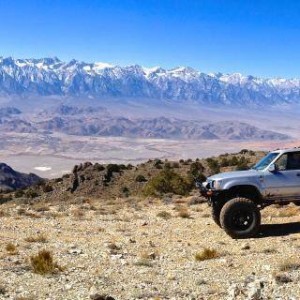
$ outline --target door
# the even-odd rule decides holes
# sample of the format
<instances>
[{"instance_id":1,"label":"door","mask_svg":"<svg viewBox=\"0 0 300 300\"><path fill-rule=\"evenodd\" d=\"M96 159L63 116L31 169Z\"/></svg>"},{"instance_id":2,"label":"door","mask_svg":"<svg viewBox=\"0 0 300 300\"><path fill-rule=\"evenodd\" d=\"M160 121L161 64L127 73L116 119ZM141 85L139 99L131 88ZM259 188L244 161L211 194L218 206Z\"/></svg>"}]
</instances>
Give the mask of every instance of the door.
<instances>
[{"instance_id":1,"label":"door","mask_svg":"<svg viewBox=\"0 0 300 300\"><path fill-rule=\"evenodd\" d=\"M300 151L286 153L280 156L275 163L276 167L276 171L272 173L267 171L264 177L264 183L266 188L265 192L266 196L271 199L278 200L285 200L290 201L300 197Z\"/></svg>"}]
</instances>

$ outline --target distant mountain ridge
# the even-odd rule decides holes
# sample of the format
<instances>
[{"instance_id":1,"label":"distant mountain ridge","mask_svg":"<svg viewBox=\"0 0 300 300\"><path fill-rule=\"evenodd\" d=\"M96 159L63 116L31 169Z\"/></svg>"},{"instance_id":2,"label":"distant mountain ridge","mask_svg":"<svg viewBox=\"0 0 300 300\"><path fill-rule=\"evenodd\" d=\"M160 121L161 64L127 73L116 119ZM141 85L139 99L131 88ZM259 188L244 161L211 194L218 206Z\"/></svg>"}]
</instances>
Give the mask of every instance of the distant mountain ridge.
<instances>
[{"instance_id":1,"label":"distant mountain ridge","mask_svg":"<svg viewBox=\"0 0 300 300\"><path fill-rule=\"evenodd\" d=\"M224 74L220 73L206 74L188 67L181 67L169 70L158 67L152 68L147 68L137 65L121 67L103 63L87 63L74 60L65 63L57 58L27 59L14 59L10 57L5 58L0 57L0 96L12 96L29 97L36 96L77 97L108 98L151 99L173 102L190 102L208 105L217 105L260 106L290 103L300 103L300 79L264 79L251 76L244 76L240 74Z\"/></svg>"},{"instance_id":2,"label":"distant mountain ridge","mask_svg":"<svg viewBox=\"0 0 300 300\"><path fill-rule=\"evenodd\" d=\"M86 136L120 137L137 138L183 139L208 140L216 140L220 139L235 140L286 140L290 138L288 135L261 129L246 123L235 121L209 122L201 120L184 120L176 118L161 117L147 118L129 118L111 115L108 110L102 107L82 107L63 105L58 106L24 119L20 115L3 118L0 117L0 132L37 133L51 134L57 132L71 135Z\"/></svg>"}]
</instances>

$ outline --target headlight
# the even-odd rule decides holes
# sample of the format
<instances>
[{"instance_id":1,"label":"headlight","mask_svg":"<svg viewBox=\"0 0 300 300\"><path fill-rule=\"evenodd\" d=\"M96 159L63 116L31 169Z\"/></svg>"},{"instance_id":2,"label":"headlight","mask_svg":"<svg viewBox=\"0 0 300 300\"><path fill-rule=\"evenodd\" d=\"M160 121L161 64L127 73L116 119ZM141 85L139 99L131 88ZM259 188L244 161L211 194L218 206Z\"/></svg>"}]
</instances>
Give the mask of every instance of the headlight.
<instances>
[{"instance_id":1,"label":"headlight","mask_svg":"<svg viewBox=\"0 0 300 300\"><path fill-rule=\"evenodd\" d=\"M222 181L223 180L215 180L211 183L213 184L211 185L213 189L217 189L215 190L221 189Z\"/></svg>"}]
</instances>

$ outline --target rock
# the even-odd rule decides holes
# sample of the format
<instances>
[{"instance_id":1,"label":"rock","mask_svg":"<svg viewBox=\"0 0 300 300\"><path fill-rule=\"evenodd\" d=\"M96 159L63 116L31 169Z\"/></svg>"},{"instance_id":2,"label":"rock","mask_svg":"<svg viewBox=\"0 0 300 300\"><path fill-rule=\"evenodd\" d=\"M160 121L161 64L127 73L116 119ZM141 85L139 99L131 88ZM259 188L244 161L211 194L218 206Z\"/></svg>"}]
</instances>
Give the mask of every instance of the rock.
<instances>
[{"instance_id":1,"label":"rock","mask_svg":"<svg viewBox=\"0 0 300 300\"><path fill-rule=\"evenodd\" d=\"M114 300L116 299L110 296L96 293L97 294L92 294L90 295L90 299L95 300Z\"/></svg>"},{"instance_id":2,"label":"rock","mask_svg":"<svg viewBox=\"0 0 300 300\"><path fill-rule=\"evenodd\" d=\"M248 243L244 243L241 248L241 250L249 250L250 249L250 245Z\"/></svg>"},{"instance_id":3,"label":"rock","mask_svg":"<svg viewBox=\"0 0 300 300\"><path fill-rule=\"evenodd\" d=\"M69 250L68 253L74 255L79 255L83 253L84 252L80 249L76 248L73 248Z\"/></svg>"}]
</instances>

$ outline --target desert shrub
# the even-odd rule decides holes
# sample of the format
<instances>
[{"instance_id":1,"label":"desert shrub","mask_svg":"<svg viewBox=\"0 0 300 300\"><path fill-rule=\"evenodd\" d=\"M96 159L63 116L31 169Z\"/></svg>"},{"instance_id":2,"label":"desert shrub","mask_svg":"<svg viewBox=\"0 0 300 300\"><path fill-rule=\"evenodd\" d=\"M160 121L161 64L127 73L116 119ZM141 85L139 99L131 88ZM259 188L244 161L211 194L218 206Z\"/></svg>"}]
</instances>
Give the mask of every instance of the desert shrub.
<instances>
[{"instance_id":1,"label":"desert shrub","mask_svg":"<svg viewBox=\"0 0 300 300\"><path fill-rule=\"evenodd\" d=\"M108 164L106 168L105 181L106 182L110 182L113 175L113 173L120 173L122 171L122 167L119 166L121 165L115 164Z\"/></svg>"},{"instance_id":2,"label":"desert shrub","mask_svg":"<svg viewBox=\"0 0 300 300\"><path fill-rule=\"evenodd\" d=\"M145 182L148 180L142 175L138 175L135 179L136 182Z\"/></svg>"},{"instance_id":3,"label":"desert shrub","mask_svg":"<svg viewBox=\"0 0 300 300\"><path fill-rule=\"evenodd\" d=\"M195 180L204 181L206 180L206 176L203 173L204 169L205 169L201 163L199 162L194 162L190 165L190 169L187 174L188 176L188 181L190 185L190 189L193 189L195 186Z\"/></svg>"},{"instance_id":4,"label":"desert shrub","mask_svg":"<svg viewBox=\"0 0 300 300\"><path fill-rule=\"evenodd\" d=\"M283 272L292 271L300 270L300 261L292 259L287 259L289 260L286 260L279 265L279 270Z\"/></svg>"},{"instance_id":5,"label":"desert shrub","mask_svg":"<svg viewBox=\"0 0 300 300\"><path fill-rule=\"evenodd\" d=\"M162 211L158 213L157 216L158 217L162 218L166 220L170 219L172 217L171 214L165 211Z\"/></svg>"},{"instance_id":6,"label":"desert shrub","mask_svg":"<svg viewBox=\"0 0 300 300\"><path fill-rule=\"evenodd\" d=\"M248 161L245 157L241 157L238 161L238 162L236 166L236 170L245 170L249 169L248 165L249 161L249 159Z\"/></svg>"},{"instance_id":7,"label":"desert shrub","mask_svg":"<svg viewBox=\"0 0 300 300\"><path fill-rule=\"evenodd\" d=\"M235 156L233 156L229 161L229 165L231 166L235 166L238 165L239 159Z\"/></svg>"},{"instance_id":8,"label":"desert shrub","mask_svg":"<svg viewBox=\"0 0 300 300\"><path fill-rule=\"evenodd\" d=\"M19 198L23 197L25 193L24 192L23 190L17 190L16 192L15 190L14 196L15 198Z\"/></svg>"},{"instance_id":9,"label":"desert shrub","mask_svg":"<svg viewBox=\"0 0 300 300\"><path fill-rule=\"evenodd\" d=\"M130 193L130 192L129 188L125 186L126 187L123 187L121 191L122 191L122 195L123 193L125 197L129 197Z\"/></svg>"},{"instance_id":10,"label":"desert shrub","mask_svg":"<svg viewBox=\"0 0 300 300\"><path fill-rule=\"evenodd\" d=\"M195 256L195 260L198 261L202 261L212 259L219 257L219 255L217 251L213 249L205 248L201 251L196 253Z\"/></svg>"},{"instance_id":11,"label":"desert shrub","mask_svg":"<svg viewBox=\"0 0 300 300\"><path fill-rule=\"evenodd\" d=\"M239 153L239 154L243 154L242 155L247 153L250 151L247 149L242 149Z\"/></svg>"},{"instance_id":12,"label":"desert shrub","mask_svg":"<svg viewBox=\"0 0 300 300\"><path fill-rule=\"evenodd\" d=\"M39 196L37 192L32 189L28 189L25 194L27 198L35 198Z\"/></svg>"},{"instance_id":13,"label":"desert shrub","mask_svg":"<svg viewBox=\"0 0 300 300\"><path fill-rule=\"evenodd\" d=\"M183 206L179 207L178 211L178 215L179 217L187 219L190 218L191 215L190 214L187 208L188 207L184 207Z\"/></svg>"},{"instance_id":14,"label":"desert shrub","mask_svg":"<svg viewBox=\"0 0 300 300\"><path fill-rule=\"evenodd\" d=\"M18 253L16 245L15 245L12 243L8 243L5 248L6 250L9 254L14 255Z\"/></svg>"},{"instance_id":15,"label":"desert shrub","mask_svg":"<svg viewBox=\"0 0 300 300\"><path fill-rule=\"evenodd\" d=\"M128 169L126 170L131 170L135 167L131 164L128 164L126 168Z\"/></svg>"},{"instance_id":16,"label":"desert shrub","mask_svg":"<svg viewBox=\"0 0 300 300\"><path fill-rule=\"evenodd\" d=\"M154 162L154 166L161 165L164 163L159 159L155 159Z\"/></svg>"},{"instance_id":17,"label":"desert shrub","mask_svg":"<svg viewBox=\"0 0 300 300\"><path fill-rule=\"evenodd\" d=\"M209 158L206 160L209 168L213 174L219 173L220 171L220 166L217 160L212 158Z\"/></svg>"},{"instance_id":18,"label":"desert shrub","mask_svg":"<svg viewBox=\"0 0 300 300\"><path fill-rule=\"evenodd\" d=\"M172 168L179 168L180 166L178 162L174 162L172 165Z\"/></svg>"},{"instance_id":19,"label":"desert shrub","mask_svg":"<svg viewBox=\"0 0 300 300\"><path fill-rule=\"evenodd\" d=\"M164 169L165 168L171 169L172 167L172 166L170 162L166 162L164 165Z\"/></svg>"},{"instance_id":20,"label":"desert shrub","mask_svg":"<svg viewBox=\"0 0 300 300\"><path fill-rule=\"evenodd\" d=\"M102 165L98 163L95 163L93 167L94 170L97 171L101 172L101 171L105 170L105 167Z\"/></svg>"},{"instance_id":21,"label":"desert shrub","mask_svg":"<svg viewBox=\"0 0 300 300\"><path fill-rule=\"evenodd\" d=\"M53 191L53 187L51 185L47 184L45 186L44 185L42 189L44 193L52 192Z\"/></svg>"},{"instance_id":22,"label":"desert shrub","mask_svg":"<svg viewBox=\"0 0 300 300\"><path fill-rule=\"evenodd\" d=\"M63 178L58 178L54 179L54 182L57 183L63 182Z\"/></svg>"},{"instance_id":23,"label":"desert shrub","mask_svg":"<svg viewBox=\"0 0 300 300\"><path fill-rule=\"evenodd\" d=\"M147 196L155 196L170 193L181 195L186 195L190 190L190 185L188 181L177 173L170 169L164 169L155 176L149 180L144 189L144 194Z\"/></svg>"},{"instance_id":24,"label":"desert shrub","mask_svg":"<svg viewBox=\"0 0 300 300\"><path fill-rule=\"evenodd\" d=\"M40 234L36 236L30 236L26 238L25 239L26 242L33 243L46 243L47 241L47 237L45 235L41 234Z\"/></svg>"},{"instance_id":25,"label":"desert shrub","mask_svg":"<svg viewBox=\"0 0 300 300\"><path fill-rule=\"evenodd\" d=\"M221 159L220 166L223 167L227 167L231 164L229 164L229 160L228 159L224 157L224 158Z\"/></svg>"},{"instance_id":26,"label":"desert shrub","mask_svg":"<svg viewBox=\"0 0 300 300\"><path fill-rule=\"evenodd\" d=\"M190 166L190 172L195 176L196 176L200 173L203 173L205 169L203 165L202 166L201 162L197 161L198 162L193 162Z\"/></svg>"},{"instance_id":27,"label":"desert shrub","mask_svg":"<svg viewBox=\"0 0 300 300\"><path fill-rule=\"evenodd\" d=\"M51 252L47 250L40 250L37 255L32 255L30 258L31 265L34 272L35 273L42 275L54 273L58 271L62 271L64 269L56 263L53 259L53 256Z\"/></svg>"}]
</instances>

